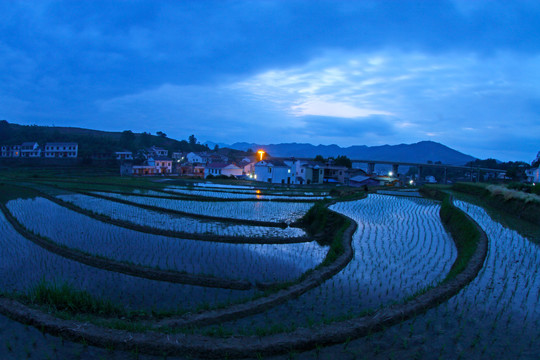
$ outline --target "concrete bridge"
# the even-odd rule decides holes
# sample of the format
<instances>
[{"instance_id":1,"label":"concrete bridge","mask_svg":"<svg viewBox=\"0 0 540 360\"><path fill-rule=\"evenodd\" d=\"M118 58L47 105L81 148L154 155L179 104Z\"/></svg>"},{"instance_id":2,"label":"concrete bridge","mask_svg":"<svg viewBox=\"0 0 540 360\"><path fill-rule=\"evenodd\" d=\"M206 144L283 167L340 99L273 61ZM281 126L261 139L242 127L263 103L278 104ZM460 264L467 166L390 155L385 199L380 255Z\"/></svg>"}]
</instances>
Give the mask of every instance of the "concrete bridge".
<instances>
[{"instance_id":1,"label":"concrete bridge","mask_svg":"<svg viewBox=\"0 0 540 360\"><path fill-rule=\"evenodd\" d=\"M418 177L422 179L422 170L425 168L438 168L444 170L444 176L443 183L447 183L447 169L453 169L466 170L470 172L470 178L472 182L473 172L477 172L477 180L480 176L480 171L498 173L505 173L507 170L485 168L468 166L441 164L418 163L410 162L403 162L379 160L362 160L354 159L356 160L351 160L354 165L355 163L362 164L367 164L368 174L373 174L375 169L375 165L378 164L391 165L393 174L399 174L399 166L415 166L418 170Z\"/></svg>"}]
</instances>

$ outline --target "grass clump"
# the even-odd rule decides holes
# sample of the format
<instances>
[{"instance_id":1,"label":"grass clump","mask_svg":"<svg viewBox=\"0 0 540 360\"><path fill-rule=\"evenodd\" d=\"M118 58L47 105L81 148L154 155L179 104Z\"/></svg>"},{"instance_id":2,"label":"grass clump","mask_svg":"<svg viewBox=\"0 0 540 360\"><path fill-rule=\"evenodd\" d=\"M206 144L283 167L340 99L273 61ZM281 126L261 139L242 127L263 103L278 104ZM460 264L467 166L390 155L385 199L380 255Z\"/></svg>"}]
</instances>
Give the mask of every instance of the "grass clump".
<instances>
[{"instance_id":1,"label":"grass clump","mask_svg":"<svg viewBox=\"0 0 540 360\"><path fill-rule=\"evenodd\" d=\"M85 291L74 289L69 283L49 283L43 279L30 290L28 296L31 302L35 304L44 305L48 306L56 311L64 311L72 314L85 313L107 316L123 316L125 312L123 308L109 301L96 298L89 293Z\"/></svg>"},{"instance_id":2,"label":"grass clump","mask_svg":"<svg viewBox=\"0 0 540 360\"><path fill-rule=\"evenodd\" d=\"M328 221L330 211L326 207L328 202L324 200L322 201L317 201L309 210L300 220L300 223L305 226L307 233L311 235L315 235L319 234L324 231L325 228Z\"/></svg>"},{"instance_id":3,"label":"grass clump","mask_svg":"<svg viewBox=\"0 0 540 360\"><path fill-rule=\"evenodd\" d=\"M440 216L443 223L452 235L458 252L457 258L449 272L446 278L446 280L453 278L458 274L463 271L474 253L476 249L481 235L479 230L473 222L461 210L454 206L450 196L446 196L442 203L440 211Z\"/></svg>"},{"instance_id":4,"label":"grass clump","mask_svg":"<svg viewBox=\"0 0 540 360\"><path fill-rule=\"evenodd\" d=\"M324 260L321 265L324 266L328 265L334 262L344 251L343 242L342 238L345 231L350 225L350 221L345 219L341 218L341 225L337 231L334 235L331 243L330 244L330 248Z\"/></svg>"}]
</instances>

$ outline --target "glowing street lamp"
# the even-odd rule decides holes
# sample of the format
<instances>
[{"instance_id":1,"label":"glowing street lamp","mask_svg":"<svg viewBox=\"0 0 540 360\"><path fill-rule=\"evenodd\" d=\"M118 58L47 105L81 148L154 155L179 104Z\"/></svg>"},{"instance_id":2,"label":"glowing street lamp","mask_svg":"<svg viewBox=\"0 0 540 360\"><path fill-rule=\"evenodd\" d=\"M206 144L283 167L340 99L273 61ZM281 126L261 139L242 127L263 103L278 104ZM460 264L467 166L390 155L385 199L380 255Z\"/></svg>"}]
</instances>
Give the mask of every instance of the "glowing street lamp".
<instances>
[{"instance_id":1,"label":"glowing street lamp","mask_svg":"<svg viewBox=\"0 0 540 360\"><path fill-rule=\"evenodd\" d=\"M391 177L393 176L393 172L391 170L388 175Z\"/></svg>"},{"instance_id":2,"label":"glowing street lamp","mask_svg":"<svg viewBox=\"0 0 540 360\"><path fill-rule=\"evenodd\" d=\"M258 153L260 157L260 162L261 160L262 162L263 156L265 153L266 152L262 150L258 150L257 153Z\"/></svg>"}]
</instances>

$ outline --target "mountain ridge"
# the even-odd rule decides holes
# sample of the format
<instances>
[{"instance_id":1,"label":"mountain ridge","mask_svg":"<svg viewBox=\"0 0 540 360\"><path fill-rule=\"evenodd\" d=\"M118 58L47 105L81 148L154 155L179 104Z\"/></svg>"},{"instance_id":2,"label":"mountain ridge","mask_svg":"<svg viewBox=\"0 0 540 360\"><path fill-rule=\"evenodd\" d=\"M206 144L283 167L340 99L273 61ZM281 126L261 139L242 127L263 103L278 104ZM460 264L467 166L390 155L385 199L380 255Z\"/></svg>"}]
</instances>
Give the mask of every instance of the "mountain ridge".
<instances>
[{"instance_id":1,"label":"mountain ridge","mask_svg":"<svg viewBox=\"0 0 540 360\"><path fill-rule=\"evenodd\" d=\"M434 162L441 161L442 163L456 165L463 165L470 161L476 160L475 157L465 154L439 143L430 140L411 144L385 145L376 146L356 145L345 147L341 147L335 144L327 145L315 145L307 143L286 143L262 145L253 143L242 142L238 142L228 146L233 149L242 150L252 149L253 150L262 149L267 152L272 156L281 157L314 157L319 154L325 157L335 157L340 155L344 155L354 160L369 160L390 161L424 163L430 161Z\"/></svg>"}]
</instances>

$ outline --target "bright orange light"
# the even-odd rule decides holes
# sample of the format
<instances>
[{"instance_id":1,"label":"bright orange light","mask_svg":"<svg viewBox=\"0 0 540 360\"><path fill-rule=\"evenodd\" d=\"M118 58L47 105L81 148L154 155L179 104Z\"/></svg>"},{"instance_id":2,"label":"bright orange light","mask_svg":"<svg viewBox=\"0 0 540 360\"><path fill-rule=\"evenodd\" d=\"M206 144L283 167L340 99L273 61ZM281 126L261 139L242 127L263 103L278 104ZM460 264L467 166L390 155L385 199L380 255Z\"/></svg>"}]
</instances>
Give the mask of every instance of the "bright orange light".
<instances>
[{"instance_id":1,"label":"bright orange light","mask_svg":"<svg viewBox=\"0 0 540 360\"><path fill-rule=\"evenodd\" d=\"M260 190L256 190L256 193L259 194L262 192Z\"/></svg>"},{"instance_id":2,"label":"bright orange light","mask_svg":"<svg viewBox=\"0 0 540 360\"><path fill-rule=\"evenodd\" d=\"M258 150L257 152L260 156L260 161L262 161L264 153L266 152L262 150Z\"/></svg>"}]
</instances>

